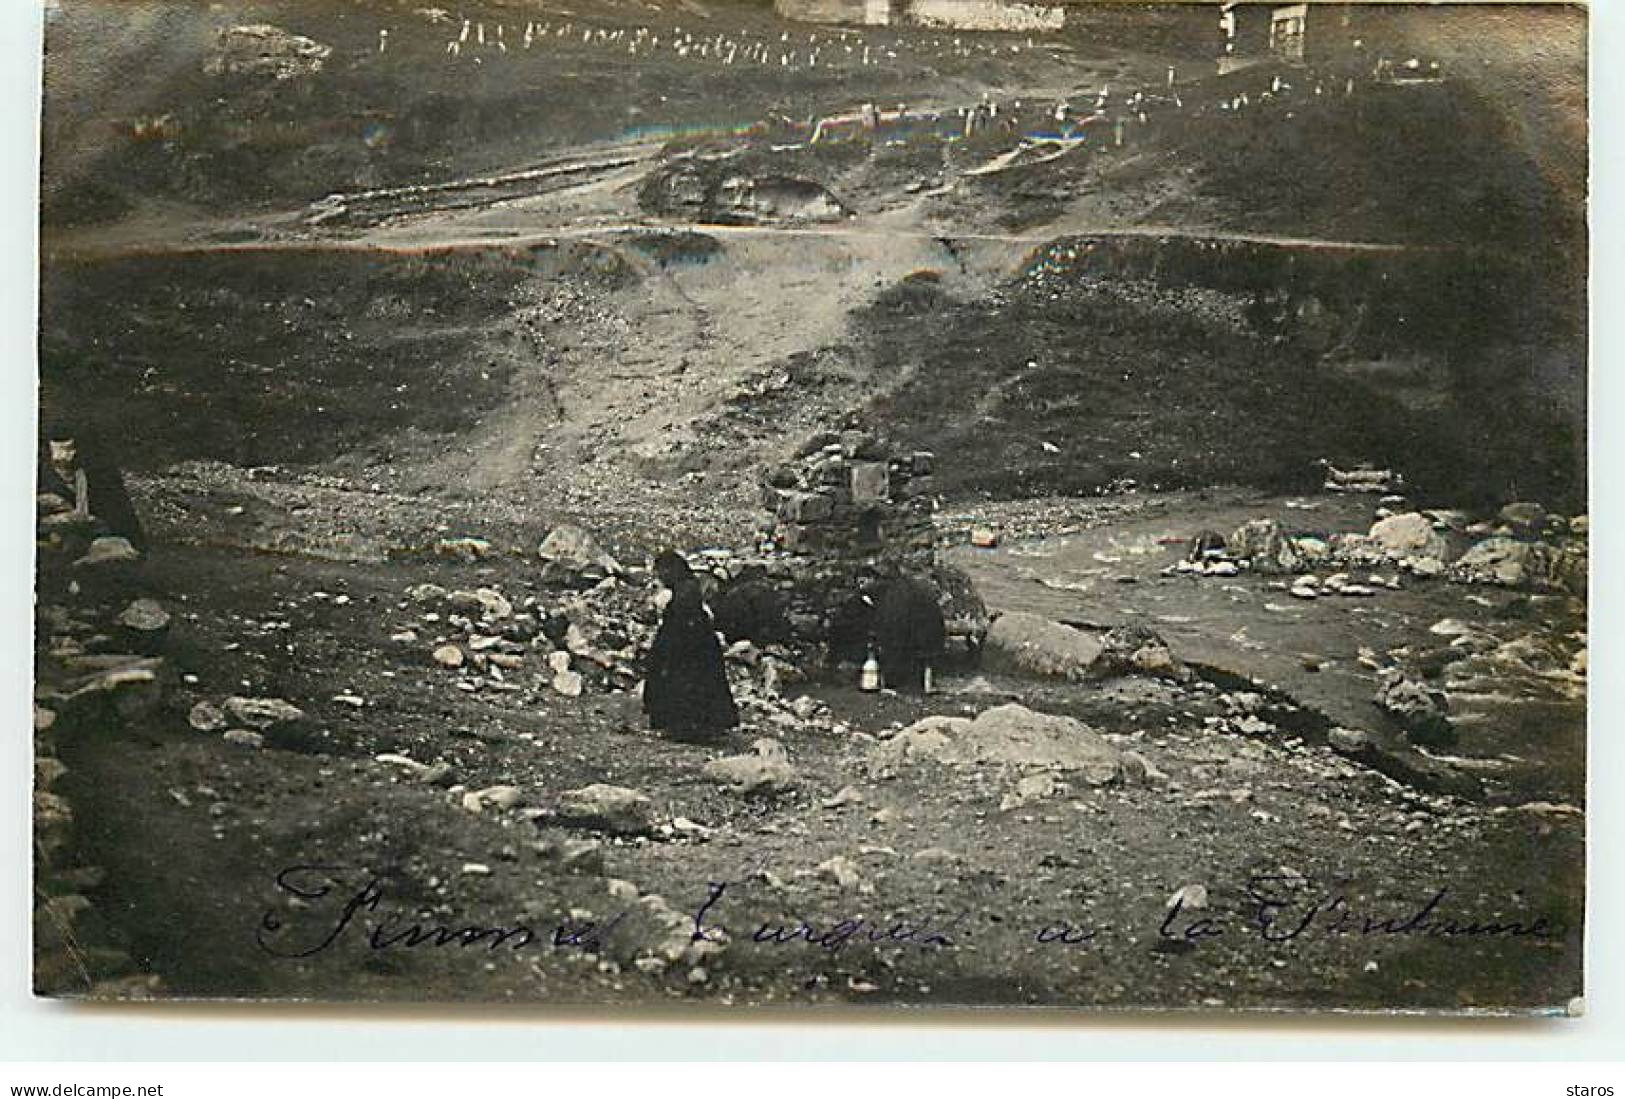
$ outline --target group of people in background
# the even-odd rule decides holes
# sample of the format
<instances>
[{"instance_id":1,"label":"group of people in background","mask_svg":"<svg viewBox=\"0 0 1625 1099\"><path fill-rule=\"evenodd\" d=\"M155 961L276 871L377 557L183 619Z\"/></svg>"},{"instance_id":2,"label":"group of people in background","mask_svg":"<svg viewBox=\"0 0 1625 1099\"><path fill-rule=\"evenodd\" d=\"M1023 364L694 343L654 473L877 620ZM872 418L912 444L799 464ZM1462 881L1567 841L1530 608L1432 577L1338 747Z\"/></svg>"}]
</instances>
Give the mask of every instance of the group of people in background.
<instances>
[{"instance_id":1,"label":"group of people in background","mask_svg":"<svg viewBox=\"0 0 1625 1099\"><path fill-rule=\"evenodd\" d=\"M726 675L723 644L746 640L765 645L789 641L789 624L782 598L759 570L748 570L717 597L715 614L706 604L699 578L681 555L668 549L655 558L652 570L667 593L662 619L646 661L642 705L652 727L676 739L710 741L738 724L740 715ZM872 570L860 578L859 586L835 611L828 640L831 664L875 661L885 687L917 694L927 689L933 669L946 651L947 627L935 587L922 580L904 575L883 576Z\"/></svg>"}]
</instances>

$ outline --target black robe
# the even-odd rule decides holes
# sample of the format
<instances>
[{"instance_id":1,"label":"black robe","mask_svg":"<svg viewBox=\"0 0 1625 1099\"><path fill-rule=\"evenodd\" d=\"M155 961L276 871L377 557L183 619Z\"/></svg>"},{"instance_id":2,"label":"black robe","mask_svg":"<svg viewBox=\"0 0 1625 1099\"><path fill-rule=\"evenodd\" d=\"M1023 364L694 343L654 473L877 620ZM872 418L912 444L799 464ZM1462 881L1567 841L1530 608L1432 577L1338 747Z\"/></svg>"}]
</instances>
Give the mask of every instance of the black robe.
<instances>
[{"instance_id":1,"label":"black robe","mask_svg":"<svg viewBox=\"0 0 1625 1099\"><path fill-rule=\"evenodd\" d=\"M717 734L738 724L739 714L726 677L722 652L711 617L703 604L698 584L690 580L676 585L648 655L642 704L652 727L681 735Z\"/></svg>"},{"instance_id":2,"label":"black robe","mask_svg":"<svg viewBox=\"0 0 1625 1099\"><path fill-rule=\"evenodd\" d=\"M946 648L946 626L935 588L911 577L884 583L875 600L874 633L876 652L885 686L900 691L923 691L926 667L939 661Z\"/></svg>"}]
</instances>

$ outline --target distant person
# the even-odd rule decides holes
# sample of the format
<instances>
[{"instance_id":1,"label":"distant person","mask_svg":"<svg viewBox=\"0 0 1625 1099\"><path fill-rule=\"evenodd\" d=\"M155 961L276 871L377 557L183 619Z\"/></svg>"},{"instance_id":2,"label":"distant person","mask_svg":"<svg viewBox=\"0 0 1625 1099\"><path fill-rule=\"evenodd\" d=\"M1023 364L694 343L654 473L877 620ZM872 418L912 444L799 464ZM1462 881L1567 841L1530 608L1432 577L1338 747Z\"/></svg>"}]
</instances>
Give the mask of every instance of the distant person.
<instances>
[{"instance_id":1,"label":"distant person","mask_svg":"<svg viewBox=\"0 0 1625 1099\"><path fill-rule=\"evenodd\" d=\"M125 487L120 467L90 431L58 426L48 432L41 449L39 489L63 496L80 515L93 518L110 533L124 537L137 549L145 549L144 531Z\"/></svg>"},{"instance_id":2,"label":"distant person","mask_svg":"<svg viewBox=\"0 0 1625 1099\"><path fill-rule=\"evenodd\" d=\"M946 626L936 590L926 582L911 577L899 577L879 583L874 598L875 610L873 636L884 685L900 692L921 692L925 690L928 670L939 662L946 649Z\"/></svg>"},{"instance_id":3,"label":"distant person","mask_svg":"<svg viewBox=\"0 0 1625 1099\"><path fill-rule=\"evenodd\" d=\"M1186 560L1195 563L1204 563L1211 558L1222 557L1227 551L1227 541L1224 535L1211 530L1203 530L1189 540Z\"/></svg>"},{"instance_id":4,"label":"distant person","mask_svg":"<svg viewBox=\"0 0 1625 1099\"><path fill-rule=\"evenodd\" d=\"M875 604L872 596L860 591L851 594L835 606L830 616L828 628L828 663L831 669L843 663L862 664L874 645Z\"/></svg>"},{"instance_id":5,"label":"distant person","mask_svg":"<svg viewBox=\"0 0 1625 1099\"><path fill-rule=\"evenodd\" d=\"M655 574L672 594L648 655L642 704L652 727L681 740L712 740L739 723L739 714L726 677L723 655L711 617L704 604L699 583L686 561L676 552L666 549L654 561Z\"/></svg>"}]
</instances>

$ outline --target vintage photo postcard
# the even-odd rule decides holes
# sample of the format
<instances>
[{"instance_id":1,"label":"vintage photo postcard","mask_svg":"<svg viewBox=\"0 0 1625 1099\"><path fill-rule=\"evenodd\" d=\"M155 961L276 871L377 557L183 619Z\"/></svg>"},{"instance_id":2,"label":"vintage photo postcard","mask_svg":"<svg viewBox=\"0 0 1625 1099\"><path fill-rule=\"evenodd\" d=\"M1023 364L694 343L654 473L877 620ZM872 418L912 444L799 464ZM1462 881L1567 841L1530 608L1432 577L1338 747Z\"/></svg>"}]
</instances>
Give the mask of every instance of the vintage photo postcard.
<instances>
[{"instance_id":1,"label":"vintage photo postcard","mask_svg":"<svg viewBox=\"0 0 1625 1099\"><path fill-rule=\"evenodd\" d=\"M34 731L34 990L47 998L486 1002L633 1008L863 1005L1550 1014L1578 1011L1584 989L1587 635L1587 18L1581 5L957 0L52 0L44 10Z\"/></svg>"}]
</instances>

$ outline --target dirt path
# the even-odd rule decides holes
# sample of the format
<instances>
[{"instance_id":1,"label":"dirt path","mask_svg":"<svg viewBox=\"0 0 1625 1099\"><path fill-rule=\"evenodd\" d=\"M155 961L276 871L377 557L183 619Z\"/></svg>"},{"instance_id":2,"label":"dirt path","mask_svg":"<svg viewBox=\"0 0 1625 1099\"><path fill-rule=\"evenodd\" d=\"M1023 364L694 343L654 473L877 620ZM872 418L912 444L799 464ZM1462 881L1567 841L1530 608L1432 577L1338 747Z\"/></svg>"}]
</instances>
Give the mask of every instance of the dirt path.
<instances>
[{"instance_id":1,"label":"dirt path","mask_svg":"<svg viewBox=\"0 0 1625 1099\"><path fill-rule=\"evenodd\" d=\"M901 240L932 241L947 238L959 241L1025 245L1047 244L1059 235L1140 238L1160 238L1218 243L1248 243L1294 249L1388 254L1438 251L1435 246L1352 240L1338 240L1191 228L1174 225L1109 225L1073 224L1025 233L946 231L859 222L837 225L728 225L649 220L537 229L533 222L508 225L484 224L476 234L420 226L380 230L351 238L242 241L121 240L105 247L85 239L53 245L48 249L49 259L74 260L139 255L362 250L408 254L499 246L524 247L567 239L593 238L608 234L687 229L723 237L760 237L799 240L813 238L846 239L880 236Z\"/></svg>"}]
</instances>

